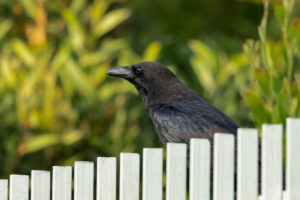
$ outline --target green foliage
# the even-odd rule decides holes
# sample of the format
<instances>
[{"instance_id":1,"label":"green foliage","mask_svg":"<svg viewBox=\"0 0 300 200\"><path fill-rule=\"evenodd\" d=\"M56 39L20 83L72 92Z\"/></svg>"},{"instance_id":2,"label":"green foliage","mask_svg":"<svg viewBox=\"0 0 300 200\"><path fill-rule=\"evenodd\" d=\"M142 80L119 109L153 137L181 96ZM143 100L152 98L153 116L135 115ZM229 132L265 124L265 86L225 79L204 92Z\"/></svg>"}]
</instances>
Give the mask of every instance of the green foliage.
<instances>
[{"instance_id":1,"label":"green foliage","mask_svg":"<svg viewBox=\"0 0 300 200\"><path fill-rule=\"evenodd\" d=\"M160 42L152 42L145 51L143 58L137 55L130 49L127 39L114 32L130 15L130 10L113 6L118 1L110 1L102 0L89 3L82 1L73 1L69 6L60 1L23 1L7 2L6 6L12 6L14 18L23 18L27 20L15 21L8 16L0 21L0 112L0 172L1 176L14 172L26 172L28 167L49 168L51 164L73 164L74 159L93 159L97 156L102 155L118 156L120 151L137 151L143 146L153 146L156 142L150 128L140 136L140 121L144 121L145 113L141 112L142 104L136 105L137 99L136 92L133 87L120 81L108 82L105 72L111 66L129 64L145 60L156 60L161 48Z\"/></svg>"},{"instance_id":2,"label":"green foliage","mask_svg":"<svg viewBox=\"0 0 300 200\"><path fill-rule=\"evenodd\" d=\"M300 56L299 51L300 32L298 19L293 17L294 0L287 0L277 1L271 4L266 0L264 2L265 10L263 18L258 30L259 30L260 41L248 41L244 46L245 53L249 58L249 74L253 80L245 95L248 104L255 123L259 126L263 123L284 123L287 117L300 117L299 112L300 87L297 83L297 79L300 68L297 65ZM271 39L267 37L270 6L273 6L275 12L271 19L276 17L281 33L281 37L277 40Z\"/></svg>"}]
</instances>

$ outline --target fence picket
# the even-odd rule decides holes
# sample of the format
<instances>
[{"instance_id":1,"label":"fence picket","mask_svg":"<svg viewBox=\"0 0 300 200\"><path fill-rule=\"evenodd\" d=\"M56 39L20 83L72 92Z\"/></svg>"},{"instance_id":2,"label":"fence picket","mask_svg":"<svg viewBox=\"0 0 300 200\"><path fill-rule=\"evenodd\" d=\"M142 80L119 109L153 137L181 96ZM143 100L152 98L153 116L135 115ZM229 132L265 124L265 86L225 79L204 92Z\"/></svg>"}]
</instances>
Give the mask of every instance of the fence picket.
<instances>
[{"instance_id":1,"label":"fence picket","mask_svg":"<svg viewBox=\"0 0 300 200\"><path fill-rule=\"evenodd\" d=\"M238 140L237 144L238 146L237 151L238 155L237 172L237 190L238 200L250 200L257 199L258 195L258 134L257 129L248 129L238 128Z\"/></svg>"},{"instance_id":2,"label":"fence picket","mask_svg":"<svg viewBox=\"0 0 300 200\"><path fill-rule=\"evenodd\" d=\"M93 200L94 178L94 164L93 162L81 161L77 161L75 162L74 173L74 199L77 200Z\"/></svg>"},{"instance_id":3,"label":"fence picket","mask_svg":"<svg viewBox=\"0 0 300 200\"><path fill-rule=\"evenodd\" d=\"M31 200L50 200L50 172L46 171L38 170L32 170L31 173Z\"/></svg>"},{"instance_id":4,"label":"fence picket","mask_svg":"<svg viewBox=\"0 0 300 200\"><path fill-rule=\"evenodd\" d=\"M251 129L239 128L237 138L237 163L235 161L235 135L223 133L215 133L213 159L211 153L211 146L209 140L197 138L191 139L189 157L189 200L207 200L211 198L210 188L211 162L214 162L213 175L213 200L235 200L234 178L235 163L237 164L237 185L236 195L237 200L300 200L300 194L300 118L288 118L286 123L287 143L286 190L282 192L283 168L282 141L283 137L282 124L263 124L262 129L261 168L262 192L258 197L258 150L259 139L257 129ZM115 157L97 157L97 165L96 200L140 200L140 156L136 153L120 153L120 170L119 199L117 193L117 161ZM72 167L54 166L52 178L52 200L78 200L94 200L94 162L76 161L74 165L74 196L72 192ZM39 170L31 170L31 192L29 192L29 176L12 174L8 180L0 179L0 200L28 200L30 196L32 200L50 200L50 172ZM167 143L166 173L166 200L186 200L187 152L187 145L183 143ZM143 148L143 169L142 200L163 200L163 148Z\"/></svg>"},{"instance_id":5,"label":"fence picket","mask_svg":"<svg viewBox=\"0 0 300 200\"><path fill-rule=\"evenodd\" d=\"M186 161L187 149L186 144L174 143L167 143L167 172L166 193L166 199L169 200L185 200L186 196Z\"/></svg>"},{"instance_id":6,"label":"fence picket","mask_svg":"<svg viewBox=\"0 0 300 200\"><path fill-rule=\"evenodd\" d=\"M8 180L0 179L0 200L7 200L8 198Z\"/></svg>"},{"instance_id":7,"label":"fence picket","mask_svg":"<svg viewBox=\"0 0 300 200\"><path fill-rule=\"evenodd\" d=\"M69 166L55 166L53 167L52 193L52 199L55 200L71 200L72 194L72 168Z\"/></svg>"},{"instance_id":8,"label":"fence picket","mask_svg":"<svg viewBox=\"0 0 300 200\"><path fill-rule=\"evenodd\" d=\"M214 188L213 193L213 200L234 200L234 136L231 134L227 134L215 133L214 138L214 155L213 184Z\"/></svg>"},{"instance_id":9,"label":"fence picket","mask_svg":"<svg viewBox=\"0 0 300 200\"><path fill-rule=\"evenodd\" d=\"M161 148L144 148L143 151L143 200L162 200L162 183L163 163L163 152Z\"/></svg>"},{"instance_id":10,"label":"fence picket","mask_svg":"<svg viewBox=\"0 0 300 200\"><path fill-rule=\"evenodd\" d=\"M287 172L286 180L287 192L287 199L290 200L299 200L300 198L300 155L299 157L300 151L300 119L296 119L288 118L287 121L287 168L286 166Z\"/></svg>"},{"instance_id":11,"label":"fence picket","mask_svg":"<svg viewBox=\"0 0 300 200\"><path fill-rule=\"evenodd\" d=\"M206 139L191 139L190 144L191 145L190 150L190 186L189 184L190 190L190 200L206 200L210 199L210 148L210 144L208 140Z\"/></svg>"},{"instance_id":12,"label":"fence picket","mask_svg":"<svg viewBox=\"0 0 300 200\"><path fill-rule=\"evenodd\" d=\"M12 174L14 175L10 175L9 191L10 189L9 196L10 200L28 200L29 198L29 176L27 175L18 175Z\"/></svg>"},{"instance_id":13,"label":"fence picket","mask_svg":"<svg viewBox=\"0 0 300 200\"><path fill-rule=\"evenodd\" d=\"M282 196L282 164L283 166L282 159L282 125L270 125L264 124L262 127L262 200L281 200Z\"/></svg>"},{"instance_id":14,"label":"fence picket","mask_svg":"<svg viewBox=\"0 0 300 200\"><path fill-rule=\"evenodd\" d=\"M116 200L116 158L114 157L106 157L108 158L102 157L98 157L97 160L97 200Z\"/></svg>"},{"instance_id":15,"label":"fence picket","mask_svg":"<svg viewBox=\"0 0 300 200\"><path fill-rule=\"evenodd\" d=\"M120 158L120 200L138 200L139 198L139 179L140 173L139 175L140 169L140 159L139 154L135 153L121 153Z\"/></svg>"}]
</instances>

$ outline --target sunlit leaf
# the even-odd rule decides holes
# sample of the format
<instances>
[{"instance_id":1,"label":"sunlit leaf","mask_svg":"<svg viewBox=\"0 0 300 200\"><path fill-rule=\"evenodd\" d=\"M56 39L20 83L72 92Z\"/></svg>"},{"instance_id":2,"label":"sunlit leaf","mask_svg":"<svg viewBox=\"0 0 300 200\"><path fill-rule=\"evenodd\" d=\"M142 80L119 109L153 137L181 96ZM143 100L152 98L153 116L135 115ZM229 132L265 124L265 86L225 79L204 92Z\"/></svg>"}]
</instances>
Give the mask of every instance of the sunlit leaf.
<instances>
[{"instance_id":1,"label":"sunlit leaf","mask_svg":"<svg viewBox=\"0 0 300 200\"><path fill-rule=\"evenodd\" d=\"M290 99L291 99L289 95L290 95L288 89L289 91L289 84L287 79L284 79L282 88L278 96L277 101L277 107L279 114L278 112L280 118L278 122L279 123L283 121L288 117L289 117L289 113Z\"/></svg>"},{"instance_id":2,"label":"sunlit leaf","mask_svg":"<svg viewBox=\"0 0 300 200\"><path fill-rule=\"evenodd\" d=\"M95 1L95 3L91 5L90 10L90 17L91 23L94 27L96 23L100 20L102 20L102 16L103 16L108 7L110 2L103 0L99 0L101 1Z\"/></svg>"},{"instance_id":3,"label":"sunlit leaf","mask_svg":"<svg viewBox=\"0 0 300 200\"><path fill-rule=\"evenodd\" d=\"M86 0L73 0L70 6L70 9L75 12L77 12L81 10L84 6L86 4Z\"/></svg>"},{"instance_id":4,"label":"sunlit leaf","mask_svg":"<svg viewBox=\"0 0 300 200\"><path fill-rule=\"evenodd\" d=\"M34 56L31 52L29 48L23 41L19 39L16 39L12 41L11 44L14 51L26 65L31 66L34 64L35 60Z\"/></svg>"},{"instance_id":5,"label":"sunlit leaf","mask_svg":"<svg viewBox=\"0 0 300 200\"><path fill-rule=\"evenodd\" d=\"M202 59L208 64L212 67L215 67L216 65L216 55L207 45L200 41L196 40L191 40L189 43L189 47L195 52L198 57Z\"/></svg>"},{"instance_id":6,"label":"sunlit leaf","mask_svg":"<svg viewBox=\"0 0 300 200\"><path fill-rule=\"evenodd\" d=\"M27 15L34 19L36 15L37 9L37 5L35 1L33 0L20 0L20 2L22 5Z\"/></svg>"},{"instance_id":7,"label":"sunlit leaf","mask_svg":"<svg viewBox=\"0 0 300 200\"><path fill-rule=\"evenodd\" d=\"M209 47L207 46L203 43L199 41L194 40L189 42L189 47L195 52L195 56L193 56L190 60L192 67L196 74L203 87L207 90L206 91L211 93L214 92L215 88L215 80L214 69L216 69L217 62L217 58L216 57Z\"/></svg>"},{"instance_id":8,"label":"sunlit leaf","mask_svg":"<svg viewBox=\"0 0 300 200\"><path fill-rule=\"evenodd\" d=\"M270 122L271 117L269 112L266 108L262 101L262 99L258 92L253 91L249 91L247 94L246 99L247 97L247 102L248 104L253 118L259 126L263 123L267 123Z\"/></svg>"},{"instance_id":9,"label":"sunlit leaf","mask_svg":"<svg viewBox=\"0 0 300 200\"><path fill-rule=\"evenodd\" d=\"M70 145L78 141L82 138L82 134L78 131L70 131L72 132L62 133L64 134L46 133L42 134L33 138L31 138L26 141L25 142L23 148L24 153L26 154L38 151L46 148L53 145L59 144Z\"/></svg>"},{"instance_id":10,"label":"sunlit leaf","mask_svg":"<svg viewBox=\"0 0 300 200\"><path fill-rule=\"evenodd\" d=\"M45 148L51 145L56 144L58 143L58 139L59 139L58 135L51 133L47 133L39 136L35 136L35 137L28 140L24 143L24 153L26 154L34 152Z\"/></svg>"},{"instance_id":11,"label":"sunlit leaf","mask_svg":"<svg viewBox=\"0 0 300 200\"><path fill-rule=\"evenodd\" d=\"M71 36L71 41L73 45L73 47L77 50L81 50L85 41L85 37L84 30L81 24L76 15L73 11L69 9L65 9L62 13L65 20L68 26L68 29Z\"/></svg>"},{"instance_id":12,"label":"sunlit leaf","mask_svg":"<svg viewBox=\"0 0 300 200\"><path fill-rule=\"evenodd\" d=\"M286 13L285 10L284 6L282 1L275 1L274 6L275 13L279 22L281 26L282 27L283 27L285 22L284 23Z\"/></svg>"},{"instance_id":13,"label":"sunlit leaf","mask_svg":"<svg viewBox=\"0 0 300 200\"><path fill-rule=\"evenodd\" d=\"M60 68L61 67L65 65L65 64L68 60L71 53L70 45L66 42L66 44L61 45L61 46L58 50L54 56L54 57L51 63L50 64L51 68L55 71L58 71Z\"/></svg>"},{"instance_id":14,"label":"sunlit leaf","mask_svg":"<svg viewBox=\"0 0 300 200\"><path fill-rule=\"evenodd\" d=\"M12 21L13 20L8 19L2 20L0 22L0 42L3 38L8 32L11 28L13 24Z\"/></svg>"},{"instance_id":15,"label":"sunlit leaf","mask_svg":"<svg viewBox=\"0 0 300 200\"><path fill-rule=\"evenodd\" d=\"M300 73L296 73L294 74L296 83L299 91L300 93Z\"/></svg>"},{"instance_id":16,"label":"sunlit leaf","mask_svg":"<svg viewBox=\"0 0 300 200\"><path fill-rule=\"evenodd\" d=\"M104 42L103 43L100 48L99 50L95 50L92 52L87 52L83 53L80 57L80 63L83 67L84 66L96 65L106 61L114 57L114 56L118 56L118 53L122 50L126 48L127 48L127 41L123 39L117 39L115 40L108 40Z\"/></svg>"},{"instance_id":17,"label":"sunlit leaf","mask_svg":"<svg viewBox=\"0 0 300 200\"><path fill-rule=\"evenodd\" d=\"M156 41L157 42L152 42L147 48L145 52L143 58L144 56L144 61L153 61L157 60L157 58L161 50L162 46L160 42Z\"/></svg>"},{"instance_id":18,"label":"sunlit leaf","mask_svg":"<svg viewBox=\"0 0 300 200\"><path fill-rule=\"evenodd\" d=\"M62 79L66 79L64 80L71 82L76 89L80 92L86 96L91 97L93 97L94 93L94 89L92 85L89 82L86 76L82 70L80 68L73 60L69 60L61 71L61 73Z\"/></svg>"},{"instance_id":19,"label":"sunlit leaf","mask_svg":"<svg viewBox=\"0 0 300 200\"><path fill-rule=\"evenodd\" d=\"M44 74L44 78L43 80L45 87L45 91L43 98L43 105L41 119L41 127L43 127L45 129L49 128L54 122L55 114L55 88L56 90L55 83L55 77L53 73L51 72L46 73L48 74Z\"/></svg>"},{"instance_id":20,"label":"sunlit leaf","mask_svg":"<svg viewBox=\"0 0 300 200\"><path fill-rule=\"evenodd\" d=\"M127 9L119 9L110 12L104 16L103 17L96 25L94 28L93 32L94 34L95 35L99 37L112 30L117 26L127 19L130 15L130 11Z\"/></svg>"},{"instance_id":21,"label":"sunlit leaf","mask_svg":"<svg viewBox=\"0 0 300 200\"><path fill-rule=\"evenodd\" d=\"M0 64L1 66L0 68L2 76L5 82L9 87L13 87L15 84L16 80L16 76L12 69L9 65L10 64L8 60L6 58L2 57L0 60Z\"/></svg>"},{"instance_id":22,"label":"sunlit leaf","mask_svg":"<svg viewBox=\"0 0 300 200\"><path fill-rule=\"evenodd\" d=\"M83 133L79 131L75 130L72 131L68 132L67 132L62 135L62 137L61 142L65 145L70 145L74 143L79 141L83 136Z\"/></svg>"},{"instance_id":23,"label":"sunlit leaf","mask_svg":"<svg viewBox=\"0 0 300 200\"><path fill-rule=\"evenodd\" d=\"M259 69L255 69L255 76L258 81L260 88L264 96L265 97L271 94L269 92L270 86L270 82L269 73L265 70L261 68L257 68Z\"/></svg>"},{"instance_id":24,"label":"sunlit leaf","mask_svg":"<svg viewBox=\"0 0 300 200\"><path fill-rule=\"evenodd\" d=\"M296 20L295 18L291 24L290 33L290 37L293 38L298 39L299 41L300 35L300 18L296 18Z\"/></svg>"}]
</instances>

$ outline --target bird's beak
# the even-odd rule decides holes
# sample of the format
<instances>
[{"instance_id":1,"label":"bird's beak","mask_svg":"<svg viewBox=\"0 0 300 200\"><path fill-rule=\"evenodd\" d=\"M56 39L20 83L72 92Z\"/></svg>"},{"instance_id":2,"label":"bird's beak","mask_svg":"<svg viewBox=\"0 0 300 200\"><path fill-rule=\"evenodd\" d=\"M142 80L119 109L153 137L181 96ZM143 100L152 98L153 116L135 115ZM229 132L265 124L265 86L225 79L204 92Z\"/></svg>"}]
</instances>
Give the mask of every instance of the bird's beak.
<instances>
[{"instance_id":1,"label":"bird's beak","mask_svg":"<svg viewBox=\"0 0 300 200\"><path fill-rule=\"evenodd\" d=\"M133 78L133 75L131 67L127 66L123 67L116 67L112 68L105 73L108 75L118 77L126 79L130 79Z\"/></svg>"}]
</instances>

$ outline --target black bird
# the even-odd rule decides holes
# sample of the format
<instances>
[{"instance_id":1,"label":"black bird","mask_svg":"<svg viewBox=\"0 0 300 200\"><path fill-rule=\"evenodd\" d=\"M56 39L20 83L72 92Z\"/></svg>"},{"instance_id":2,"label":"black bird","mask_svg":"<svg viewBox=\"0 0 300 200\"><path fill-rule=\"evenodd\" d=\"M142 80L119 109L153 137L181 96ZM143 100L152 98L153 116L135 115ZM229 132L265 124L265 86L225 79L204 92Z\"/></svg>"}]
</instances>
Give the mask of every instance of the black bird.
<instances>
[{"instance_id":1,"label":"black bird","mask_svg":"<svg viewBox=\"0 0 300 200\"><path fill-rule=\"evenodd\" d=\"M225 114L205 101L202 97L188 88L169 70L161 64L152 62L144 62L129 66L113 68L106 72L108 75L122 78L127 80L135 86L142 98L154 125L156 131L161 140L164 145L168 142L177 143L186 143L189 150L189 143L191 138L206 138L210 140L211 146L211 152L213 149L213 138L215 133L227 133L235 135L236 137L238 125ZM259 185L261 182L261 143L259 139ZM211 159L211 172L212 174L213 159ZM285 189L285 179L283 179L283 184ZM237 155L236 148L235 150L235 159ZM214 156L211 153L211 158ZM236 158L235 160L235 167L236 165Z\"/></svg>"},{"instance_id":2,"label":"black bird","mask_svg":"<svg viewBox=\"0 0 300 200\"><path fill-rule=\"evenodd\" d=\"M206 138L213 142L214 133L218 132L236 134L238 127L235 122L218 109L208 103L201 97L199 95L188 88L168 69L161 64L152 62L144 62L129 66L113 68L106 72L108 75L122 78L127 80L136 87L143 100L154 125L156 131L160 139L164 145L168 142L179 143L179 142L189 144L190 138Z\"/></svg>"}]
</instances>

